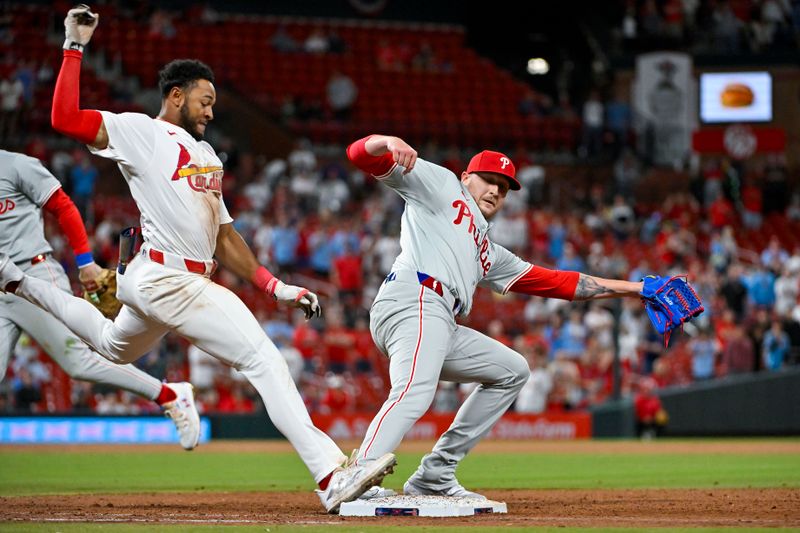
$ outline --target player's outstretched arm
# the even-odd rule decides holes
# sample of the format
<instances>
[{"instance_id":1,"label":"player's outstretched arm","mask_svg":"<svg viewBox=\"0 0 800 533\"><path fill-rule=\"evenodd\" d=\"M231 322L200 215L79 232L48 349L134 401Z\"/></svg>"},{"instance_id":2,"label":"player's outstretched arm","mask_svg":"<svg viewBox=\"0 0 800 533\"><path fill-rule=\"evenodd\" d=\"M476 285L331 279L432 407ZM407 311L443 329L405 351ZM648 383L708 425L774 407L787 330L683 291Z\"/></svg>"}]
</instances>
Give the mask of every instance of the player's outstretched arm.
<instances>
[{"instance_id":1,"label":"player's outstretched arm","mask_svg":"<svg viewBox=\"0 0 800 533\"><path fill-rule=\"evenodd\" d=\"M622 280L616 280L606 279L579 273L573 300L583 301L588 300L609 298L628 297L640 297L643 286L643 282L633 282Z\"/></svg>"},{"instance_id":2,"label":"player's outstretched arm","mask_svg":"<svg viewBox=\"0 0 800 533\"><path fill-rule=\"evenodd\" d=\"M397 137L381 135L370 135L351 144L347 149L347 155L351 162L364 171L373 175L378 176L386 174L396 163L405 169L403 173L406 174L412 171L417 159L417 152L403 140Z\"/></svg>"},{"instance_id":3,"label":"player's outstretched arm","mask_svg":"<svg viewBox=\"0 0 800 533\"><path fill-rule=\"evenodd\" d=\"M85 144L102 150L108 146L108 135L100 112L96 110L83 110L79 109L80 91L80 68L84 47L90 40L99 20L99 15L92 13L87 5L82 4L69 11L65 20L65 39L62 65L57 80L54 93L51 120L54 129Z\"/></svg>"},{"instance_id":4,"label":"player's outstretched arm","mask_svg":"<svg viewBox=\"0 0 800 533\"><path fill-rule=\"evenodd\" d=\"M622 297L639 297L643 286L642 282L633 282L600 278L578 272L554 270L536 266L531 266L524 273L517 276L508 290L512 292L573 301L580 301L596 299Z\"/></svg>"},{"instance_id":5,"label":"player's outstretched arm","mask_svg":"<svg viewBox=\"0 0 800 533\"><path fill-rule=\"evenodd\" d=\"M265 267L259 264L255 256L239 233L234 229L232 224L220 224L220 229L217 239L215 254L220 263L242 279L250 280L256 286L277 300L299 308L303 310L307 319L322 315L317 295L304 288L286 284L279 280Z\"/></svg>"}]
</instances>

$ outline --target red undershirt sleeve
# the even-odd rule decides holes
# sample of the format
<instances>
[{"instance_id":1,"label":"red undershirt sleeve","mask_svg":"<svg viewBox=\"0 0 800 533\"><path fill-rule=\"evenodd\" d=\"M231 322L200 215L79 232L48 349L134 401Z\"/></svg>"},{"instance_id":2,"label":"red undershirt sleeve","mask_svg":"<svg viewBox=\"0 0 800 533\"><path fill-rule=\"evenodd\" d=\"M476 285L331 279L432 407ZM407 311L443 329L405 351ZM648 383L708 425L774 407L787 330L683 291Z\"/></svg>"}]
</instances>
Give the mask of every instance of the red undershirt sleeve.
<instances>
[{"instance_id":1,"label":"red undershirt sleeve","mask_svg":"<svg viewBox=\"0 0 800 533\"><path fill-rule=\"evenodd\" d=\"M384 176L390 172L395 164L392 154L388 152L380 156L374 156L369 154L366 150L365 144L371 135L356 141L347 147L347 157L353 164L361 170L374 176Z\"/></svg>"},{"instance_id":2,"label":"red undershirt sleeve","mask_svg":"<svg viewBox=\"0 0 800 533\"><path fill-rule=\"evenodd\" d=\"M60 227L67 238L74 253L79 267L84 266L93 261L87 234L80 214L71 199L59 188L43 206L44 210L54 215L57 219Z\"/></svg>"},{"instance_id":3,"label":"red undershirt sleeve","mask_svg":"<svg viewBox=\"0 0 800 533\"><path fill-rule=\"evenodd\" d=\"M573 271L561 271L548 269L536 266L532 266L532 268L521 278L508 289L513 292L538 296L549 298L554 298L573 301L580 273Z\"/></svg>"},{"instance_id":4,"label":"red undershirt sleeve","mask_svg":"<svg viewBox=\"0 0 800 533\"><path fill-rule=\"evenodd\" d=\"M64 50L62 65L56 83L53 99L53 105L51 115L51 121L54 129L85 144L90 144L94 142L102 122L102 114L96 110L83 110L79 109L80 87L80 73L82 53L75 50Z\"/></svg>"}]
</instances>

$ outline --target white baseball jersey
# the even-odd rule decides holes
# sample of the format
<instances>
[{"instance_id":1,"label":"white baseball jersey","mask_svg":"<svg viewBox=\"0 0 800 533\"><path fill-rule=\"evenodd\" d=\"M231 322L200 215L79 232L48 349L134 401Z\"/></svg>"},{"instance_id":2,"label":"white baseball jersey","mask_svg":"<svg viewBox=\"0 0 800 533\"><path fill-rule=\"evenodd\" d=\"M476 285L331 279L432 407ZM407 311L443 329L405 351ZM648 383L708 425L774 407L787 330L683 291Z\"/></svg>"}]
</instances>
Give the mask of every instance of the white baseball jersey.
<instances>
[{"instance_id":1,"label":"white baseball jersey","mask_svg":"<svg viewBox=\"0 0 800 533\"><path fill-rule=\"evenodd\" d=\"M460 315L467 315L471 308L475 287L480 285L504 295L513 284L532 268L531 264L523 260L503 247L490 241L488 234L490 227L468 190L450 170L418 158L412 172L403 175L404 169L396 164L388 174L376 178L400 194L407 201L401 222L401 251L391 270L415 270L432 276L452 291L462 304Z\"/></svg>"},{"instance_id":2,"label":"white baseball jersey","mask_svg":"<svg viewBox=\"0 0 800 533\"><path fill-rule=\"evenodd\" d=\"M40 254L52 252L52 248L45 238L41 208L61 186L57 179L36 159L22 154L0 150L0 250L11 257L12 262L21 262L32 258Z\"/></svg>"},{"instance_id":3,"label":"white baseball jersey","mask_svg":"<svg viewBox=\"0 0 800 533\"><path fill-rule=\"evenodd\" d=\"M109 139L108 147L102 150L89 147L94 154L116 161L127 183L141 213L142 234L146 243L159 250L200 261L211 260L215 251L219 225L233 222L222 199L223 166L212 147L206 141L196 141L185 129L171 123L139 113L125 113L119 114L101 111Z\"/></svg>"}]
</instances>

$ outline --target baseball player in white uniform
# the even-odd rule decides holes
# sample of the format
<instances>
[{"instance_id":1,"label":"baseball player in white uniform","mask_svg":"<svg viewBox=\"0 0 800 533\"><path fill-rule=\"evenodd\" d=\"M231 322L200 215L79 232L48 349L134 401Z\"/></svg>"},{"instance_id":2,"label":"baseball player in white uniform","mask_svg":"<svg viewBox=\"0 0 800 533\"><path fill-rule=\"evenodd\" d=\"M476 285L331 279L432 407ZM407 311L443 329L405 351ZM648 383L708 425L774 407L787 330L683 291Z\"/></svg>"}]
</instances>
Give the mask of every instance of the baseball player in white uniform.
<instances>
[{"instance_id":1,"label":"baseball player in white uniform","mask_svg":"<svg viewBox=\"0 0 800 533\"><path fill-rule=\"evenodd\" d=\"M140 210L144 243L140 252L118 279L118 298L124 305L115 321L106 320L90 303L55 289L46 282L23 274L6 255L0 254L0 287L50 311L96 351L113 362L122 364L134 361L160 340L169 330L175 332L210 354L240 371L257 389L275 426L289 439L319 485L318 495L328 512L337 512L341 503L355 499L389 472L396 462L392 452L358 464L349 461L329 437L313 425L283 358L252 314L234 293L209 279L215 267L214 258L237 275L252 282L275 299L303 309L307 319L321 312L316 295L303 288L282 283L258 262L242 237L235 230L221 194L223 165L210 145L202 140L208 122L212 120L216 96L213 73L206 64L193 60L175 60L158 73L163 105L156 119L140 113L113 113L78 109L81 54L97 25L98 17L83 5L70 10L65 21L66 35L64 57L54 93L52 119L54 128L89 145L91 152L116 161Z\"/></svg>"},{"instance_id":2,"label":"baseball player in white uniform","mask_svg":"<svg viewBox=\"0 0 800 533\"><path fill-rule=\"evenodd\" d=\"M455 474L457 465L509 407L531 374L525 358L496 340L456 323L456 317L469 314L475 289L479 285L505 295L509 291L573 300L628 296L638 297L643 283L601 279L576 272L553 271L530 264L489 239L490 220L503 205L508 189L519 190L513 162L502 153L485 150L474 157L460 179L447 169L417 158L417 152L398 137L373 135L349 145L347 155L354 164L400 194L407 201L401 224L401 252L375 298L370 314L371 333L378 347L390 358L391 393L368 428L356 461L370 460L395 449L411 426L430 408L439 380L480 383L457 412L453 424L440 438L431 453L424 456L418 470L404 483L405 494L463 497L483 497L460 486Z\"/></svg>"},{"instance_id":3,"label":"baseball player in white uniform","mask_svg":"<svg viewBox=\"0 0 800 533\"><path fill-rule=\"evenodd\" d=\"M51 255L53 249L44 236L43 211L51 212L56 217L74 252L82 280L95 280L101 268L94 262L83 223L76 207L63 191L59 182L38 160L22 154L0 150L0 247L21 270L70 295L70 283L61 265ZM132 365L115 365L91 350L51 314L13 294L0 294L0 379L4 378L10 356L22 330L27 332L69 376L75 379L111 385L157 402L176 425L182 446L189 451L197 445L200 431L199 417L194 404L191 385L187 383L163 383Z\"/></svg>"}]
</instances>

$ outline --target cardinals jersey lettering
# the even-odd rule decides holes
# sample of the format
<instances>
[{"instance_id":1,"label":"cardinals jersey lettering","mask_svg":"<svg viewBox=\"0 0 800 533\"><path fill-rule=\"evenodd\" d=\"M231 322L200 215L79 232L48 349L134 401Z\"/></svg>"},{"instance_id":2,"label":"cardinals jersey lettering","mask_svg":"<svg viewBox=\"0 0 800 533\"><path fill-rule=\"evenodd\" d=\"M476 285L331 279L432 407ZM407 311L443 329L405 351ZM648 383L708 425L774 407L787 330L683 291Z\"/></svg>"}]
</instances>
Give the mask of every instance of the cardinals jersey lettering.
<instances>
[{"instance_id":1,"label":"cardinals jersey lettering","mask_svg":"<svg viewBox=\"0 0 800 533\"><path fill-rule=\"evenodd\" d=\"M126 113L118 114L102 111L103 119L109 138L108 148L100 150L89 147L93 153L116 161L129 186L133 197L141 213L141 223L144 240L156 249L196 260L210 260L213 256L220 224L233 222L222 199L223 165L208 142L195 140L187 131L176 125L138 113Z\"/></svg>"},{"instance_id":2,"label":"cardinals jersey lettering","mask_svg":"<svg viewBox=\"0 0 800 533\"><path fill-rule=\"evenodd\" d=\"M488 235L490 226L467 189L451 171L418 158L413 170L404 176L402 167L395 166L387 175L377 178L405 198L406 205L401 221L401 251L391 270L415 270L432 276L456 294L462 303L462 315L468 314L471 308L474 290L479 284L504 295L517 278L531 268L531 264L521 259L503 247L492 242Z\"/></svg>"}]
</instances>

